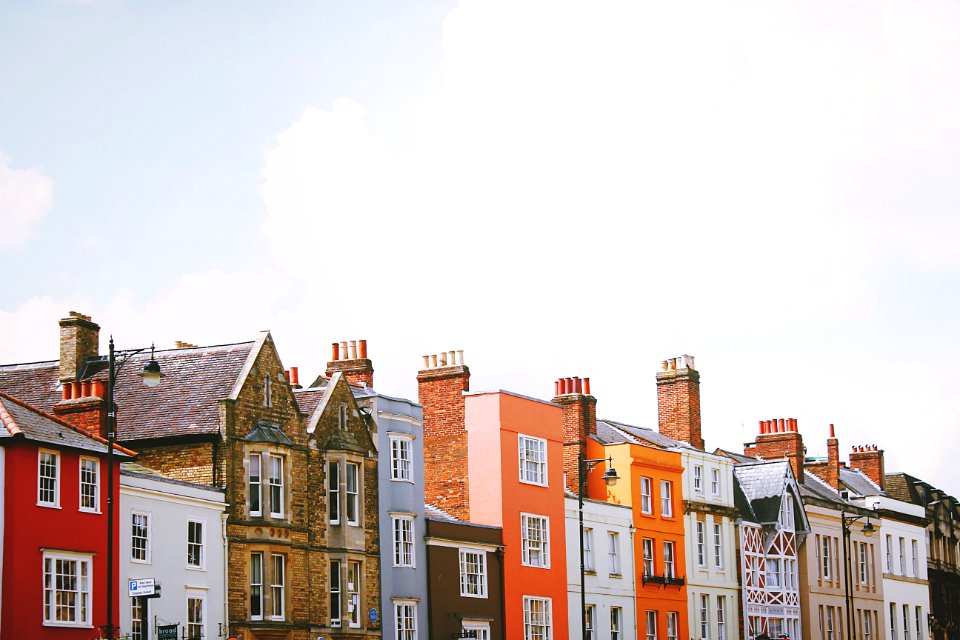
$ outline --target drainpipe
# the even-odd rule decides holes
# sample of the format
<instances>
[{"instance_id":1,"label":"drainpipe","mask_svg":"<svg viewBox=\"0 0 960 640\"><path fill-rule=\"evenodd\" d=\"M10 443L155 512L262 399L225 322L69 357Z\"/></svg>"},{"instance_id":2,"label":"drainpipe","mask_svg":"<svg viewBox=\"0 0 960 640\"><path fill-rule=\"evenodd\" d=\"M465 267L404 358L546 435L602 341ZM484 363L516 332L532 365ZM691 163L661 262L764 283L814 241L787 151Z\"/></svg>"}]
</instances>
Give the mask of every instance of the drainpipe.
<instances>
[{"instance_id":1,"label":"drainpipe","mask_svg":"<svg viewBox=\"0 0 960 640\"><path fill-rule=\"evenodd\" d=\"M228 597L227 583L228 569L228 551L227 522L228 516L225 510L221 515L221 530L223 549L223 616L224 636L229 638Z\"/></svg>"},{"instance_id":2,"label":"drainpipe","mask_svg":"<svg viewBox=\"0 0 960 640\"><path fill-rule=\"evenodd\" d=\"M631 560L633 569L632 574L632 590L634 595L633 600L633 605L634 613L633 617L634 625L634 638L639 638L638 634L639 630L638 620L639 612L637 611L636 590L636 581L637 567L635 563L636 556L634 544L635 542L635 533L636 529L632 523L629 528L630 540L630 551L632 556Z\"/></svg>"}]
</instances>

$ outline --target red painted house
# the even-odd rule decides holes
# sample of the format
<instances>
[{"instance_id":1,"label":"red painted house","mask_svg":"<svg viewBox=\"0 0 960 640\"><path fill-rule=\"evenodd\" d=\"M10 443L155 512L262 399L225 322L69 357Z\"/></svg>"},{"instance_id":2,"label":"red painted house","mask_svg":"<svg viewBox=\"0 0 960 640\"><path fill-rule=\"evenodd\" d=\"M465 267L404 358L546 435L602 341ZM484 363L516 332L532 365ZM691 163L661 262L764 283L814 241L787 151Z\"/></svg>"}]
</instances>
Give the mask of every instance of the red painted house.
<instances>
[{"instance_id":1,"label":"red painted house","mask_svg":"<svg viewBox=\"0 0 960 640\"><path fill-rule=\"evenodd\" d=\"M0 391L0 577L0 640L95 638L106 621L106 607L107 447L106 440L83 433L61 419L34 408ZM119 495L119 463L115 467L115 504ZM130 457L131 452L117 447L117 462ZM119 576L117 562L111 570L115 586ZM115 613L119 596L117 588L113 593Z\"/></svg>"}]
</instances>

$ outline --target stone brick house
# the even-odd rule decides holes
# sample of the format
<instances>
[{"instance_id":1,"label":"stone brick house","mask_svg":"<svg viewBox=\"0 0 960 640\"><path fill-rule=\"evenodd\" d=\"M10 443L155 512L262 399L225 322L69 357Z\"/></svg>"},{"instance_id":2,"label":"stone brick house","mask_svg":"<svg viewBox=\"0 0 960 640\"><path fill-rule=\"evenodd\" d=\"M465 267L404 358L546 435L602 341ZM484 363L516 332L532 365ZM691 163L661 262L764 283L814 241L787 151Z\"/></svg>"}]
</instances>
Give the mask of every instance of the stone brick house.
<instances>
[{"instance_id":1,"label":"stone brick house","mask_svg":"<svg viewBox=\"0 0 960 640\"><path fill-rule=\"evenodd\" d=\"M255 341L205 347L179 343L176 349L156 351L155 356L165 376L160 386L145 393L136 376L150 353L133 355L119 373L115 392L118 441L139 451L138 463L178 480L221 487L225 490L228 540L227 581L228 632L240 640L270 639L305 640L330 627L329 599L312 597L329 591L328 557L331 547L348 556L360 547L375 555L363 565L364 596L360 604L367 615L379 600L376 523L376 455L347 384L332 384L333 405L318 403L302 412L269 332L261 332ZM102 431L107 423L104 397L105 363L99 353L99 327L88 317L74 312L60 321L60 360L0 367L0 386L88 431ZM328 505L325 470L331 449L338 451L344 466L355 459L361 466L363 522L373 526L350 544L328 538ZM348 430L329 438L322 437L331 421L335 424L342 404L346 404ZM343 629L343 636L379 635L377 621ZM225 568L204 565L199 571L221 571ZM204 534L184 531L184 536ZM345 573L343 589L349 588Z\"/></svg>"}]
</instances>

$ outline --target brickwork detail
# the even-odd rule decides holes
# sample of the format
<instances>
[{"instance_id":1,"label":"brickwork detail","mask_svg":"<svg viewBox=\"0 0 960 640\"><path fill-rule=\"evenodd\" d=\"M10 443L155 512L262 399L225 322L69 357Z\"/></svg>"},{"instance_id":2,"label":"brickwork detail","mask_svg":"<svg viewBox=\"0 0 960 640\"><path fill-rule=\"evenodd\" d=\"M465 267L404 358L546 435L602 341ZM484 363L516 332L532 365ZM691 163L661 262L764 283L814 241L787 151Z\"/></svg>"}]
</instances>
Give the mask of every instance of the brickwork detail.
<instances>
[{"instance_id":1,"label":"brickwork detail","mask_svg":"<svg viewBox=\"0 0 960 640\"><path fill-rule=\"evenodd\" d=\"M99 325L91 321L91 317L71 311L69 316L59 320L60 330L60 382L77 380L81 368L88 357L96 357L99 353Z\"/></svg>"},{"instance_id":2,"label":"brickwork detail","mask_svg":"<svg viewBox=\"0 0 960 640\"><path fill-rule=\"evenodd\" d=\"M782 433L774 433L760 434L755 442L746 444L744 450L745 455L759 457L765 460L771 460L783 458L787 458L798 481L802 483L804 466L804 457L802 435L798 432L786 432Z\"/></svg>"},{"instance_id":3,"label":"brickwork detail","mask_svg":"<svg viewBox=\"0 0 960 640\"><path fill-rule=\"evenodd\" d=\"M858 468L883 490L885 473L884 458L884 451L877 449L876 445L868 445L864 446L854 446L849 456L849 465L853 468Z\"/></svg>"},{"instance_id":4,"label":"brickwork detail","mask_svg":"<svg viewBox=\"0 0 960 640\"><path fill-rule=\"evenodd\" d=\"M701 429L700 390L700 373L691 367L678 369L669 367L657 373L658 411L659 432L671 438L688 443L698 449L705 450ZM676 358L668 362L676 367Z\"/></svg>"},{"instance_id":5,"label":"brickwork detail","mask_svg":"<svg viewBox=\"0 0 960 640\"><path fill-rule=\"evenodd\" d=\"M579 458L581 451L586 445L586 439L590 436L595 436L597 431L596 416L596 400L593 396L579 393L558 395L551 401L563 407L562 417L563 437L563 457L565 478L567 488L575 493L579 491Z\"/></svg>"},{"instance_id":6,"label":"brickwork detail","mask_svg":"<svg viewBox=\"0 0 960 640\"><path fill-rule=\"evenodd\" d=\"M464 364L422 370L417 374L419 403L423 405L423 423L425 466L425 500L460 519L469 520L468 444L465 426L465 403L463 392L469 390L469 369Z\"/></svg>"},{"instance_id":7,"label":"brickwork detail","mask_svg":"<svg viewBox=\"0 0 960 640\"><path fill-rule=\"evenodd\" d=\"M98 397L87 397L76 400L63 401L53 406L53 413L75 427L88 434L100 437L106 437L106 423L107 413L105 409L105 401Z\"/></svg>"},{"instance_id":8,"label":"brickwork detail","mask_svg":"<svg viewBox=\"0 0 960 640\"><path fill-rule=\"evenodd\" d=\"M371 359L356 359L332 361L327 363L326 372L326 376L330 377L337 371L343 372L344 376L349 384L357 386L373 387L373 375L374 371Z\"/></svg>"}]
</instances>

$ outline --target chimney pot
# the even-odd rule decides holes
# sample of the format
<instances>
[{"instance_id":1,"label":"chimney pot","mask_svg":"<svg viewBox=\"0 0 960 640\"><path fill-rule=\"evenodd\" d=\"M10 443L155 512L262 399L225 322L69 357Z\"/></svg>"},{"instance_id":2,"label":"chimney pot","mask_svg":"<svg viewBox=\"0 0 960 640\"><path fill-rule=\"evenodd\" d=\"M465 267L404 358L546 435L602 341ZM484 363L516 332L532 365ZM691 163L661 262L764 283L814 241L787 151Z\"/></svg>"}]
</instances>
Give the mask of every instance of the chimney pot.
<instances>
[{"instance_id":1,"label":"chimney pot","mask_svg":"<svg viewBox=\"0 0 960 640\"><path fill-rule=\"evenodd\" d=\"M439 364L442 368L443 367L447 366L447 362L446 360L447 354L444 350L444 352L440 352L438 355L439 360Z\"/></svg>"},{"instance_id":2,"label":"chimney pot","mask_svg":"<svg viewBox=\"0 0 960 640\"><path fill-rule=\"evenodd\" d=\"M91 389L89 380L82 380L81 383L81 397L85 398L91 396Z\"/></svg>"},{"instance_id":3,"label":"chimney pot","mask_svg":"<svg viewBox=\"0 0 960 640\"><path fill-rule=\"evenodd\" d=\"M62 383L62 400L68 400L72 399L72 385L68 382Z\"/></svg>"},{"instance_id":4,"label":"chimney pot","mask_svg":"<svg viewBox=\"0 0 960 640\"><path fill-rule=\"evenodd\" d=\"M298 374L298 367L291 367L290 371L291 375L291 381L293 385L299 385Z\"/></svg>"},{"instance_id":5,"label":"chimney pot","mask_svg":"<svg viewBox=\"0 0 960 640\"><path fill-rule=\"evenodd\" d=\"M554 396L556 397L560 395L560 381L559 379L555 381L555 391Z\"/></svg>"},{"instance_id":6,"label":"chimney pot","mask_svg":"<svg viewBox=\"0 0 960 640\"><path fill-rule=\"evenodd\" d=\"M352 360L357 358L357 347L356 340L350 340L348 346L348 358Z\"/></svg>"},{"instance_id":7,"label":"chimney pot","mask_svg":"<svg viewBox=\"0 0 960 640\"><path fill-rule=\"evenodd\" d=\"M331 346L331 361L335 361L339 360L339 343L335 342Z\"/></svg>"},{"instance_id":8,"label":"chimney pot","mask_svg":"<svg viewBox=\"0 0 960 640\"><path fill-rule=\"evenodd\" d=\"M670 364L670 370L676 370L677 366L677 360L676 358L672 358L669 360Z\"/></svg>"},{"instance_id":9,"label":"chimney pot","mask_svg":"<svg viewBox=\"0 0 960 640\"><path fill-rule=\"evenodd\" d=\"M590 384L590 378L586 377L588 378L583 378L583 393L586 395L591 395Z\"/></svg>"},{"instance_id":10,"label":"chimney pot","mask_svg":"<svg viewBox=\"0 0 960 640\"><path fill-rule=\"evenodd\" d=\"M103 382L99 380L93 380L91 383L91 394L99 398L104 398L105 394L105 386Z\"/></svg>"},{"instance_id":11,"label":"chimney pot","mask_svg":"<svg viewBox=\"0 0 960 640\"><path fill-rule=\"evenodd\" d=\"M437 368L438 364L438 359L436 354L431 354L430 359L432 368Z\"/></svg>"},{"instance_id":12,"label":"chimney pot","mask_svg":"<svg viewBox=\"0 0 960 640\"><path fill-rule=\"evenodd\" d=\"M765 433L765 424L763 420L759 420L761 421L758 421L759 434L762 435Z\"/></svg>"},{"instance_id":13,"label":"chimney pot","mask_svg":"<svg viewBox=\"0 0 960 640\"><path fill-rule=\"evenodd\" d=\"M578 394L581 393L582 389L581 385L581 381L579 377L576 376L572 378L574 382L574 387L573 392Z\"/></svg>"},{"instance_id":14,"label":"chimney pot","mask_svg":"<svg viewBox=\"0 0 960 640\"><path fill-rule=\"evenodd\" d=\"M367 358L367 342L364 338L363 340L359 340L359 356L362 360Z\"/></svg>"},{"instance_id":15,"label":"chimney pot","mask_svg":"<svg viewBox=\"0 0 960 640\"><path fill-rule=\"evenodd\" d=\"M456 351L457 355L457 364L462 366L464 364L463 357L463 350L458 350Z\"/></svg>"},{"instance_id":16,"label":"chimney pot","mask_svg":"<svg viewBox=\"0 0 960 640\"><path fill-rule=\"evenodd\" d=\"M835 431L834 424L831 423L829 426L829 437L831 438L835 438Z\"/></svg>"},{"instance_id":17,"label":"chimney pot","mask_svg":"<svg viewBox=\"0 0 960 640\"><path fill-rule=\"evenodd\" d=\"M428 369L429 367L429 355L424 355L422 356L423 360L423 369Z\"/></svg>"},{"instance_id":18,"label":"chimney pot","mask_svg":"<svg viewBox=\"0 0 960 640\"><path fill-rule=\"evenodd\" d=\"M669 366L667 360L663 360L662 363L662 370L664 371L668 371Z\"/></svg>"},{"instance_id":19,"label":"chimney pot","mask_svg":"<svg viewBox=\"0 0 960 640\"><path fill-rule=\"evenodd\" d=\"M349 358L348 349L348 345L347 341L341 341L340 344L339 355L339 359L345 360Z\"/></svg>"},{"instance_id":20,"label":"chimney pot","mask_svg":"<svg viewBox=\"0 0 960 640\"><path fill-rule=\"evenodd\" d=\"M786 432L787 430L785 426L785 420L781 418L778 422L779 422L779 431L782 432Z\"/></svg>"}]
</instances>

